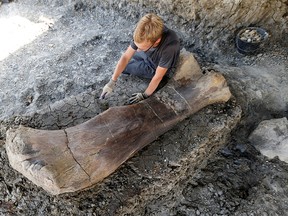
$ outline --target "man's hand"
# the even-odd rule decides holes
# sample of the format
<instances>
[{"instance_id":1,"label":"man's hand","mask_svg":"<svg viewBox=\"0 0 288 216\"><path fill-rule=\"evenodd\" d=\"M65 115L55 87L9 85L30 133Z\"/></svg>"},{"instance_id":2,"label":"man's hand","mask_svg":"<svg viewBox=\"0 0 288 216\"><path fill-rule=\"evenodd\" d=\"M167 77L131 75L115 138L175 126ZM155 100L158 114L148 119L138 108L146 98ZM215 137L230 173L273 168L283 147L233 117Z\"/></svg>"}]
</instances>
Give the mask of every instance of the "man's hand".
<instances>
[{"instance_id":1,"label":"man's hand","mask_svg":"<svg viewBox=\"0 0 288 216\"><path fill-rule=\"evenodd\" d=\"M149 97L148 96L146 93L135 93L131 95L133 96L129 98L129 104L132 104L137 103Z\"/></svg>"},{"instance_id":2,"label":"man's hand","mask_svg":"<svg viewBox=\"0 0 288 216\"><path fill-rule=\"evenodd\" d=\"M111 79L110 80L104 87L101 94L100 99L105 99L105 97L112 93L113 90L116 84L116 81L115 81Z\"/></svg>"}]
</instances>

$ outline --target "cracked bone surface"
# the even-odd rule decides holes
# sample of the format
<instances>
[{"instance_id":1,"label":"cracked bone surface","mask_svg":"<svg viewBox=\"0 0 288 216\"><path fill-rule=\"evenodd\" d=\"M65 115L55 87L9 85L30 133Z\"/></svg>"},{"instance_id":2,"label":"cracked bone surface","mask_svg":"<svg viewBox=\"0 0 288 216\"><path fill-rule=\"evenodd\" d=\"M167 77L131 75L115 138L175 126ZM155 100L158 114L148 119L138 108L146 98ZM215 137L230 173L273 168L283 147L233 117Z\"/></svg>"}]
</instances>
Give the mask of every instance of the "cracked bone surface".
<instances>
[{"instance_id":1,"label":"cracked bone surface","mask_svg":"<svg viewBox=\"0 0 288 216\"><path fill-rule=\"evenodd\" d=\"M82 124L62 130L39 130L21 126L16 129L11 129L7 132L6 141L6 150L11 166L29 179L34 183L54 195L68 192L72 192L88 188L99 182L112 173L123 163L144 147L172 128L178 123L208 105L219 102L225 102L229 100L231 95L225 79L220 73L214 72L202 74L199 65L191 53L181 50L180 62L174 77L166 86L149 98L137 104L125 106L113 107Z\"/></svg>"}]
</instances>

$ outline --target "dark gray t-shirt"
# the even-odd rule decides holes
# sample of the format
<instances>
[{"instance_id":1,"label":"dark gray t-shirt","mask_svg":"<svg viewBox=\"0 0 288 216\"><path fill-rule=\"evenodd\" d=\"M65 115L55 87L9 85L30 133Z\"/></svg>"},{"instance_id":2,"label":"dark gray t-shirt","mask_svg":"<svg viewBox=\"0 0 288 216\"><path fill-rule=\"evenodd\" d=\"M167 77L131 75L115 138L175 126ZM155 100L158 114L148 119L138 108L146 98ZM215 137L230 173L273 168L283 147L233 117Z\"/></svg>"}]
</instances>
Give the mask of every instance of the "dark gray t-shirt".
<instances>
[{"instance_id":1,"label":"dark gray t-shirt","mask_svg":"<svg viewBox=\"0 0 288 216\"><path fill-rule=\"evenodd\" d=\"M161 67L170 69L175 67L179 56L180 50L180 44L179 39L175 32L165 26L164 27L163 34L160 42L158 46L154 48L150 48L149 50L145 52L151 59L156 66L160 66ZM135 50L139 49L138 48L135 44L133 40L130 45Z\"/></svg>"}]
</instances>

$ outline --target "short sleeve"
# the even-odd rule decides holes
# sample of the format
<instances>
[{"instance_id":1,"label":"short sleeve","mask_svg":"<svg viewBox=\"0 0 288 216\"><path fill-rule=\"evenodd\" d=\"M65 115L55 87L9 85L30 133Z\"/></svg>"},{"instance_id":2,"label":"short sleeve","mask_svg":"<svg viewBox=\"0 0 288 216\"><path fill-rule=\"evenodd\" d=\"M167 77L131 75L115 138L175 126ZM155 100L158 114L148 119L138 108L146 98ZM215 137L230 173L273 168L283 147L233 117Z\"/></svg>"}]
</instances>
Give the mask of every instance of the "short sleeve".
<instances>
[{"instance_id":1,"label":"short sleeve","mask_svg":"<svg viewBox=\"0 0 288 216\"><path fill-rule=\"evenodd\" d=\"M159 66L165 68L169 68L175 65L173 64L176 62L179 55L179 49L180 45L178 41L174 41L170 43L164 51L163 49L163 54L159 62Z\"/></svg>"},{"instance_id":2,"label":"short sleeve","mask_svg":"<svg viewBox=\"0 0 288 216\"><path fill-rule=\"evenodd\" d=\"M139 49L138 48L134 42L135 41L131 41L130 46L135 50Z\"/></svg>"}]
</instances>

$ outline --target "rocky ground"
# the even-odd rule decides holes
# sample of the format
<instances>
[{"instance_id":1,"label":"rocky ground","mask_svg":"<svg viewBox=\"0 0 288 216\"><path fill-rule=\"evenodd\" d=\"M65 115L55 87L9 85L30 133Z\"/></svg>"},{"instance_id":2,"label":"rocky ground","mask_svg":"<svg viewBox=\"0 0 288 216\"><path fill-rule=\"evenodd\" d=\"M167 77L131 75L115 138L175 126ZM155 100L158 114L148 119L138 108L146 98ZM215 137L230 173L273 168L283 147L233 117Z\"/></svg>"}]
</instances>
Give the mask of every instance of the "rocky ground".
<instances>
[{"instance_id":1,"label":"rocky ground","mask_svg":"<svg viewBox=\"0 0 288 216\"><path fill-rule=\"evenodd\" d=\"M145 89L148 80L141 80L135 77L122 77L117 84L117 90L106 102L98 99L102 87L109 79L117 60L130 41L134 24L138 21L137 13L126 18L113 9L91 8L78 1L65 5L57 1L50 1L49 6L42 2L28 1L24 3L16 2L0 5L0 22L12 20L11 25L18 25L22 33L11 42L11 37L1 38L1 47L22 38L26 44L17 50L6 50L10 55L1 54L0 75L0 208L0 215L233 215L287 215L288 209L288 165L277 158L269 159L260 154L247 139L249 135L262 120L287 116L288 92L288 75L287 40L280 44L268 42L258 55L246 56L238 53L235 47L233 37L217 50L209 51L209 47L195 48L189 32L179 26L178 21L166 16L171 22L169 26L178 31L182 47L194 53L203 70L215 69L224 74L235 98L226 104L209 106L174 128L169 134L165 134L127 162L116 172L99 185L83 192L52 196L32 183L10 167L5 150L5 133L8 128L23 124L36 128L49 129L64 128L81 123L105 110L110 106L123 105L133 92ZM220 150L206 153L211 156L196 169L188 167L193 157L191 148L198 142L209 143L212 139L226 141L225 145L219 141ZM231 128L238 122L237 126L229 136ZM241 112L243 117L238 123ZM221 139L220 134L226 138Z\"/></svg>"}]
</instances>

